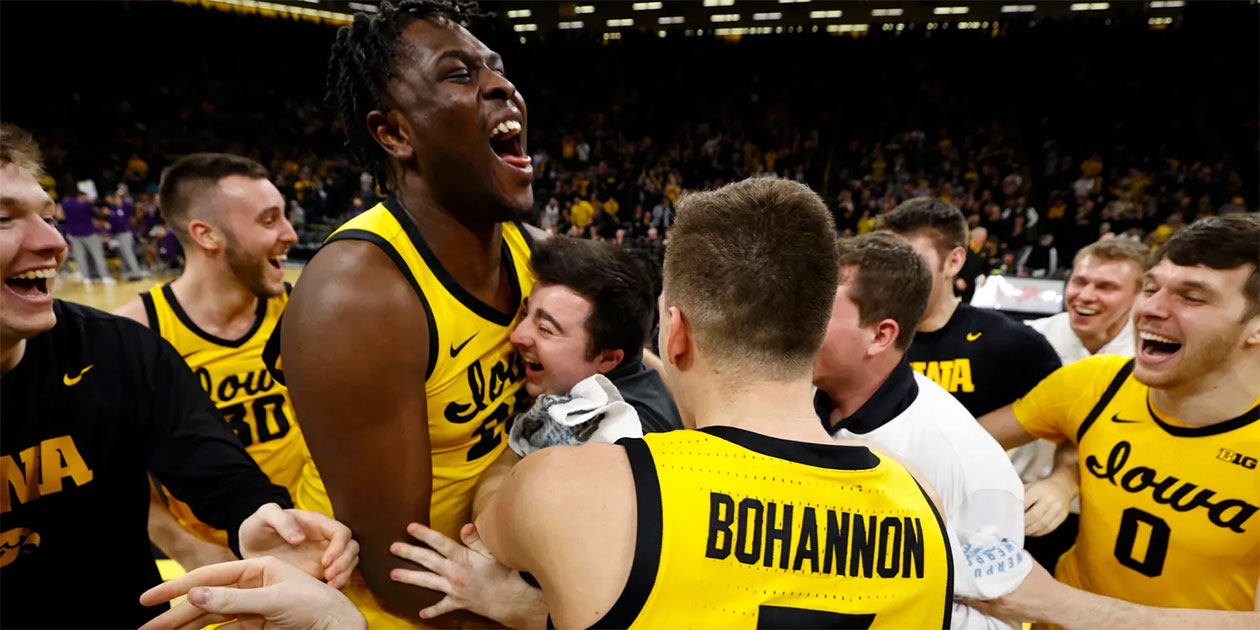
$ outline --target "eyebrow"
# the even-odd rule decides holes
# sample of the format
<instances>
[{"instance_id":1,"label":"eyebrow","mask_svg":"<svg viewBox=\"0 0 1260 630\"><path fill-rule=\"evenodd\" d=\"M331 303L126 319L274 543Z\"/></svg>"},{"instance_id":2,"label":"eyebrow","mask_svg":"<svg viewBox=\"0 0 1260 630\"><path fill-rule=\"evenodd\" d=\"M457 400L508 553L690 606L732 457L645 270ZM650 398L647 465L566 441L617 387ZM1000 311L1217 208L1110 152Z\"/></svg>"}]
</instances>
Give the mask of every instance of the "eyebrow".
<instances>
[{"instance_id":1,"label":"eyebrow","mask_svg":"<svg viewBox=\"0 0 1260 630\"><path fill-rule=\"evenodd\" d=\"M0 205L15 206L19 206L23 204L23 201L17 198L9 196L0 197ZM42 203L38 203L39 209L40 211L51 208L55 208L57 204L50 198L46 197Z\"/></svg>"},{"instance_id":2,"label":"eyebrow","mask_svg":"<svg viewBox=\"0 0 1260 630\"><path fill-rule=\"evenodd\" d=\"M456 58L471 64L477 64L478 58L473 54L461 49L451 49L441 53L436 57L436 62L440 62L445 59L450 58ZM491 67L498 66L502 66L502 57L498 53L492 52L486 56L485 61L486 65Z\"/></svg>"},{"instance_id":3,"label":"eyebrow","mask_svg":"<svg viewBox=\"0 0 1260 630\"><path fill-rule=\"evenodd\" d=\"M536 316L549 322L556 327L559 333L565 333L564 329L557 320L542 308L539 308L534 311Z\"/></svg>"},{"instance_id":4,"label":"eyebrow","mask_svg":"<svg viewBox=\"0 0 1260 630\"><path fill-rule=\"evenodd\" d=\"M1169 283L1160 283L1181 290L1199 290L1214 295L1217 293L1215 288L1203 282L1195 280L1182 280ZM1150 271L1143 275L1143 282L1150 280L1158 281Z\"/></svg>"}]
</instances>

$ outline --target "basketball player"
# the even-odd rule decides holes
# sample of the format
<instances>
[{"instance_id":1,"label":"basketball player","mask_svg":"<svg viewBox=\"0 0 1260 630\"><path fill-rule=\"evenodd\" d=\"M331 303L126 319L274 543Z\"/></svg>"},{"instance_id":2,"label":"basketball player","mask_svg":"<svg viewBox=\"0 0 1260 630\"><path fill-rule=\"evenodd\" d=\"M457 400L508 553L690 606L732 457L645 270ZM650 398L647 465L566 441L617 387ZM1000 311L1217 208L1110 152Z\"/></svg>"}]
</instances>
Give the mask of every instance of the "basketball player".
<instances>
[{"instance_id":1,"label":"basketball player","mask_svg":"<svg viewBox=\"0 0 1260 630\"><path fill-rule=\"evenodd\" d=\"M452 537L468 520L477 479L506 447L505 422L523 408L525 367L508 339L534 281L529 266L531 233L514 220L529 213L533 199L524 100L504 74L503 60L462 26L475 10L463 3L406 0L395 5L383 2L377 14L356 14L352 26L339 29L329 65L329 100L336 103L347 126L348 148L386 184L390 197L337 229L307 267L293 293L281 329L283 374L302 422L307 445L323 479L308 474L295 501L306 508L334 514L351 527L362 546L362 581L353 581L347 592L375 626L415 622L415 612L438 600L438 594L390 581L390 569L413 566L389 555L390 543L405 536L404 525L418 520Z\"/></svg>"},{"instance_id":2,"label":"basketball player","mask_svg":"<svg viewBox=\"0 0 1260 630\"><path fill-rule=\"evenodd\" d=\"M1065 312L1025 323L1045 336L1065 366L1098 353L1134 356L1134 343L1131 310L1139 291L1142 271L1149 251L1144 245L1127 239L1105 239L1087 246L1077 253L1065 292ZM1072 502L1077 489L1075 448L1067 443L1059 446L1072 452L1058 454L1061 465L1054 470L1055 446L1043 439L1013 450L1012 459L1022 479L1027 482L1026 547L1042 565L1053 566L1076 538L1077 518Z\"/></svg>"},{"instance_id":3,"label":"basketball player","mask_svg":"<svg viewBox=\"0 0 1260 630\"><path fill-rule=\"evenodd\" d=\"M120 308L116 314L141 322L170 342L195 373L244 447L270 479L296 496L304 462L302 437L285 387L270 377L260 355L285 306L288 294L281 265L288 247L298 239L284 215L284 201L260 164L240 156L201 153L179 159L162 174L158 200L164 222L173 229L186 254L186 267L178 280L155 287ZM233 559L226 546L226 533L199 522L187 505L157 490L151 503L150 537L157 546L186 569Z\"/></svg>"},{"instance_id":4,"label":"basketball player","mask_svg":"<svg viewBox=\"0 0 1260 630\"><path fill-rule=\"evenodd\" d=\"M927 308L908 353L911 367L934 381L957 399L977 418L1016 400L1060 365L1053 349L1042 336L1002 314L962 304L954 294L953 283L965 260L967 225L962 213L953 205L936 198L915 198L905 202L881 218L884 227L906 238L928 264L933 276L933 285Z\"/></svg>"},{"instance_id":5,"label":"basketball player","mask_svg":"<svg viewBox=\"0 0 1260 630\"><path fill-rule=\"evenodd\" d=\"M1260 538L1257 534L1260 494L1255 463L1260 455L1260 279L1260 216L1230 215L1204 219L1173 235L1153 257L1134 308L1134 325L1138 335L1136 358L1101 354L1063 367L1017 402L981 419L982 424L1006 447L1038 438L1075 443L1079 451L1080 529L1075 546L1060 559L1055 576L1067 585L1131 602L1180 608L1246 611L1257 609L1257 582L1260 578ZM1203 618L1186 611L1180 618L1185 625L1206 625L1221 618L1208 612Z\"/></svg>"},{"instance_id":6,"label":"basketball player","mask_svg":"<svg viewBox=\"0 0 1260 630\"><path fill-rule=\"evenodd\" d=\"M814 363L813 382L818 388L813 402L824 427L835 439L869 442L895 453L917 469L940 494L956 566L955 597L987 600L1017 588L1032 566L1020 551L1024 543L1023 488L1004 451L976 422L963 406L932 381L914 371L904 358L931 291L932 277L926 264L903 239L884 231L838 241L840 280L821 349ZM982 615L962 603L954 603L953 628L1005 628L1009 623Z\"/></svg>"},{"instance_id":7,"label":"basketball player","mask_svg":"<svg viewBox=\"0 0 1260 630\"><path fill-rule=\"evenodd\" d=\"M59 267L66 259L66 243L55 228L56 206L39 184L41 169L38 147L25 131L0 123L0 271L4 275L0 305L0 557L0 627L136 627L161 611L139 606L137 595L160 581L145 532L148 470L192 506L200 520L228 531L231 548L247 555L275 554L319 577L348 576L358 553L347 528L321 515L281 509L291 504L286 490L270 483L232 435L193 375L170 346L134 322L50 297Z\"/></svg>"},{"instance_id":8,"label":"basketball player","mask_svg":"<svg viewBox=\"0 0 1260 630\"><path fill-rule=\"evenodd\" d=\"M953 566L944 527L928 494L907 470L890 457L852 443L836 444L819 425L810 403L810 370L823 336L837 278L834 230L825 203L805 186L788 180L753 179L682 198L665 264L660 343L666 364L664 377L690 430L654 434L620 443L548 448L523 460L477 522L477 530L492 554L509 567L530 572L540 582L550 616L558 627L728 626L737 623L767 627L949 627ZM417 559L431 551L415 548Z\"/></svg>"}]
</instances>

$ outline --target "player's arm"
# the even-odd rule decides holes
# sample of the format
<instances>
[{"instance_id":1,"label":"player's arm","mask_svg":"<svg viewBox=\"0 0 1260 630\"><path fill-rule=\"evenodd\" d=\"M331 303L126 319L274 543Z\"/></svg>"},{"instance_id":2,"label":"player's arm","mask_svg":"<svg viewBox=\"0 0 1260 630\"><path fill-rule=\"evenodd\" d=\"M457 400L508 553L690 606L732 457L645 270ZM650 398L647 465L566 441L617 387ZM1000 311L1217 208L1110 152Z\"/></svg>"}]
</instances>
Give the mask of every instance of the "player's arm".
<instances>
[{"instance_id":1,"label":"player's arm","mask_svg":"<svg viewBox=\"0 0 1260 630\"><path fill-rule=\"evenodd\" d=\"M409 540L405 528L409 522L429 523L432 474L426 405L425 382L430 343L424 309L417 295L383 251L364 241L343 241L330 244L307 266L288 303L282 325L283 362L288 390L302 423L304 437L320 473L337 519L349 526L360 544L360 570L372 592L397 615L409 617L438 600L441 594L393 582L389 577L391 569L417 567L390 554L389 547L396 540Z\"/></svg>"},{"instance_id":2,"label":"player's arm","mask_svg":"<svg viewBox=\"0 0 1260 630\"><path fill-rule=\"evenodd\" d=\"M482 475L475 493L472 509L472 517L474 522L495 497L506 481L512 469L521 459L511 447L504 449L500 456Z\"/></svg>"},{"instance_id":3,"label":"player's arm","mask_svg":"<svg viewBox=\"0 0 1260 630\"><path fill-rule=\"evenodd\" d=\"M189 504L197 518L208 525L227 531L230 548L239 556L238 534L242 522L266 503L275 503L284 508L293 507L287 491L271 482L247 453L184 361L169 344L150 331L145 330L133 340L135 363L143 379L135 385L138 418L146 430L147 468L175 497Z\"/></svg>"},{"instance_id":4,"label":"player's arm","mask_svg":"<svg viewBox=\"0 0 1260 630\"><path fill-rule=\"evenodd\" d=\"M151 542L161 550L166 556L175 561L186 571L191 571L203 566L236 560L231 551L218 545L201 540L186 530L170 512L150 481L150 502L148 522L148 531Z\"/></svg>"},{"instance_id":5,"label":"player's arm","mask_svg":"<svg viewBox=\"0 0 1260 630\"><path fill-rule=\"evenodd\" d=\"M229 550L201 539L186 530L170 512L168 507L151 484L150 503L148 529L151 542L170 558L177 561L187 572L209 564L234 560L235 558ZM151 328L147 312L141 298L137 296L113 312L116 315L127 318Z\"/></svg>"},{"instance_id":6,"label":"player's arm","mask_svg":"<svg viewBox=\"0 0 1260 630\"><path fill-rule=\"evenodd\" d=\"M1146 606L1080 590L1057 581L1042 567L1034 562L1033 570L1017 589L1004 597L984 602L967 602L972 606L997 617L1058 625L1069 630L1109 630L1127 628L1138 630L1183 630L1187 629L1236 630L1254 630L1260 626L1260 599L1252 612L1163 608Z\"/></svg>"},{"instance_id":7,"label":"player's arm","mask_svg":"<svg viewBox=\"0 0 1260 630\"><path fill-rule=\"evenodd\" d=\"M598 577L601 567L593 566L589 555L596 550L605 561L629 569L634 558L637 511L635 486L625 449L619 445L590 443L580 446L551 447L531 454L514 467L497 496L476 521L477 532L488 550L505 566L532 574L540 584L548 610L557 627L586 627L596 622L618 598L625 580L614 584Z\"/></svg>"},{"instance_id":8,"label":"player's arm","mask_svg":"<svg viewBox=\"0 0 1260 630\"><path fill-rule=\"evenodd\" d=\"M1018 421L1013 411L1013 405L1007 405L982 416L978 420L982 427L1005 449L1009 449L1034 441L1036 437L1028 432Z\"/></svg>"}]
</instances>

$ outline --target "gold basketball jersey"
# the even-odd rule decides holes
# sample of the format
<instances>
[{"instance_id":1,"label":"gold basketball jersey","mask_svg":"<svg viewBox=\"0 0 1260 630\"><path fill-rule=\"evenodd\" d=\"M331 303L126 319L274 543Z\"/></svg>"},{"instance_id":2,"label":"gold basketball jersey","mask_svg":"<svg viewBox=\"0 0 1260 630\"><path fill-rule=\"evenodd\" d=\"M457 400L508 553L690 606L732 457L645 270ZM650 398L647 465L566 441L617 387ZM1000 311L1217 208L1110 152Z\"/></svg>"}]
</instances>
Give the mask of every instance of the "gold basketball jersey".
<instances>
[{"instance_id":1,"label":"gold basketball jersey","mask_svg":"<svg viewBox=\"0 0 1260 630\"><path fill-rule=\"evenodd\" d=\"M1189 427L1156 407L1151 401L1149 388L1131 376L1132 358L1100 354L1059 369L1013 406L1016 418L1029 433L1058 442L1068 439L1078 444L1081 487L1080 527L1075 546L1060 559L1055 576L1071 586L1137 603L1168 607L1252 611L1260 569L1260 477L1256 469L1260 451L1260 399L1247 413L1226 422L1204 427Z\"/></svg>"},{"instance_id":2,"label":"gold basketball jersey","mask_svg":"<svg viewBox=\"0 0 1260 630\"><path fill-rule=\"evenodd\" d=\"M952 605L953 566L943 520L912 475L898 463L859 446L809 444L776 439L731 427L710 427L697 431L677 431L624 441L638 498L638 526L635 555L629 579L618 601L595 627L678 628L823 628L949 628Z\"/></svg>"},{"instance_id":3,"label":"gold basketball jersey","mask_svg":"<svg viewBox=\"0 0 1260 630\"><path fill-rule=\"evenodd\" d=\"M429 370L425 382L432 471L430 527L458 541L458 530L471 520L471 505L478 479L506 446L506 422L523 408L527 399L523 362L508 339L518 320L521 300L533 287L534 277L530 264L530 236L518 223L502 223L502 254L513 283L513 309L505 313L479 300L458 284L437 259L402 206L391 197L341 226L327 240L365 240L382 249L412 286L425 308L429 333ZM344 591L366 616L370 627L392 627L419 622L418 617L405 620L388 615L357 576ZM333 515L332 505L313 465L306 473L295 499L297 507Z\"/></svg>"},{"instance_id":4,"label":"gold basketball jersey","mask_svg":"<svg viewBox=\"0 0 1260 630\"><path fill-rule=\"evenodd\" d=\"M286 387L274 381L263 364L262 352L287 303L287 293L259 302L253 327L243 337L233 340L223 339L210 334L196 325L180 305L169 284L157 286L141 295L151 328L172 345L193 371L247 451L273 483L285 487L292 496L297 492L305 462L304 453L305 446ZM171 496L162 487L161 492L171 512L187 530L207 541L227 546L227 533L213 528L196 519L188 505Z\"/></svg>"}]
</instances>

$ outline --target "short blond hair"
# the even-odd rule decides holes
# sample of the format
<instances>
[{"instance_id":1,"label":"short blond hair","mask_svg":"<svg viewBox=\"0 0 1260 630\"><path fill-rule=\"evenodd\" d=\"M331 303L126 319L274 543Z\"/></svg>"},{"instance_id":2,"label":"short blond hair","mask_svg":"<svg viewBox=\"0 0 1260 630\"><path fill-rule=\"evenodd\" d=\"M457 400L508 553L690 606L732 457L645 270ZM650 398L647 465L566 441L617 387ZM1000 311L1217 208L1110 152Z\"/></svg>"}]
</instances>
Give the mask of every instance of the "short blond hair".
<instances>
[{"instance_id":1,"label":"short blond hair","mask_svg":"<svg viewBox=\"0 0 1260 630\"><path fill-rule=\"evenodd\" d=\"M0 162L5 162L13 164L29 172L37 179L41 178L44 174L41 153L38 144L30 133L19 127L6 123L0 123Z\"/></svg>"},{"instance_id":2,"label":"short blond hair","mask_svg":"<svg viewBox=\"0 0 1260 630\"><path fill-rule=\"evenodd\" d=\"M1074 266L1087 257L1091 257L1101 261L1112 262L1128 262L1134 265L1138 271L1136 283L1141 284L1141 274L1152 251L1148 247L1138 242L1128 239L1110 238L1097 241L1081 249L1072 260Z\"/></svg>"}]
</instances>

